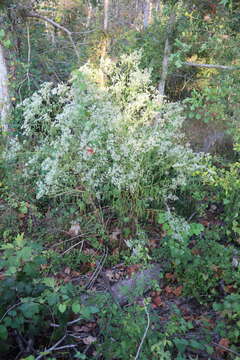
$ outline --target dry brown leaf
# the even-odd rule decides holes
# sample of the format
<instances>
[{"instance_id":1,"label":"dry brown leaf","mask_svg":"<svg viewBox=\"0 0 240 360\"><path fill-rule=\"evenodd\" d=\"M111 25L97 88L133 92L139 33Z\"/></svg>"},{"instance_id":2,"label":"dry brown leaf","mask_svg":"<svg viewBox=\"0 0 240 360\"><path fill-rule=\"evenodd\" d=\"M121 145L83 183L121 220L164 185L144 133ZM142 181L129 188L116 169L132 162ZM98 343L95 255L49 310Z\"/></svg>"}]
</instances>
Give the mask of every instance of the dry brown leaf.
<instances>
[{"instance_id":1,"label":"dry brown leaf","mask_svg":"<svg viewBox=\"0 0 240 360\"><path fill-rule=\"evenodd\" d=\"M140 265L138 264L134 265L132 265L127 268L127 274L130 276L135 273L140 269Z\"/></svg>"},{"instance_id":2,"label":"dry brown leaf","mask_svg":"<svg viewBox=\"0 0 240 360\"><path fill-rule=\"evenodd\" d=\"M180 296L182 292L183 286L180 286L174 289L172 290L174 291L172 291L174 295L179 296Z\"/></svg>"},{"instance_id":3,"label":"dry brown leaf","mask_svg":"<svg viewBox=\"0 0 240 360\"><path fill-rule=\"evenodd\" d=\"M71 269L68 267L67 267L64 269L64 273L68 275L71 273Z\"/></svg>"},{"instance_id":4,"label":"dry brown leaf","mask_svg":"<svg viewBox=\"0 0 240 360\"><path fill-rule=\"evenodd\" d=\"M110 240L113 241L117 241L119 236L120 234L121 236L121 230L118 228L116 228L111 234L109 237Z\"/></svg>"},{"instance_id":5,"label":"dry brown leaf","mask_svg":"<svg viewBox=\"0 0 240 360\"><path fill-rule=\"evenodd\" d=\"M175 278L174 274L170 273L166 273L165 276L166 279L174 280Z\"/></svg>"},{"instance_id":6,"label":"dry brown leaf","mask_svg":"<svg viewBox=\"0 0 240 360\"><path fill-rule=\"evenodd\" d=\"M164 304L160 297L161 296L157 296L152 299L153 304L154 304L158 307L165 305Z\"/></svg>"},{"instance_id":7,"label":"dry brown leaf","mask_svg":"<svg viewBox=\"0 0 240 360\"><path fill-rule=\"evenodd\" d=\"M225 338L223 338L219 341L219 345L227 348L229 347L229 343L230 343L229 339ZM228 350L226 350L222 348L218 347L217 349L217 353L218 352L222 354L226 352Z\"/></svg>"},{"instance_id":8,"label":"dry brown leaf","mask_svg":"<svg viewBox=\"0 0 240 360\"><path fill-rule=\"evenodd\" d=\"M77 327L77 332L89 332L90 330L90 328L88 326L84 325L82 326L77 326L73 328L75 332L75 328Z\"/></svg>"},{"instance_id":9,"label":"dry brown leaf","mask_svg":"<svg viewBox=\"0 0 240 360\"><path fill-rule=\"evenodd\" d=\"M83 339L83 343L87 345L91 345L93 343L97 340L97 338L92 336L89 336Z\"/></svg>"},{"instance_id":10,"label":"dry brown leaf","mask_svg":"<svg viewBox=\"0 0 240 360\"><path fill-rule=\"evenodd\" d=\"M79 234L81 230L80 226L77 222L77 224L73 224L70 228L68 232L69 235L73 237L79 235Z\"/></svg>"},{"instance_id":11,"label":"dry brown leaf","mask_svg":"<svg viewBox=\"0 0 240 360\"><path fill-rule=\"evenodd\" d=\"M171 286L166 286L165 291L167 294L172 294L173 292L173 288L169 287Z\"/></svg>"}]
</instances>

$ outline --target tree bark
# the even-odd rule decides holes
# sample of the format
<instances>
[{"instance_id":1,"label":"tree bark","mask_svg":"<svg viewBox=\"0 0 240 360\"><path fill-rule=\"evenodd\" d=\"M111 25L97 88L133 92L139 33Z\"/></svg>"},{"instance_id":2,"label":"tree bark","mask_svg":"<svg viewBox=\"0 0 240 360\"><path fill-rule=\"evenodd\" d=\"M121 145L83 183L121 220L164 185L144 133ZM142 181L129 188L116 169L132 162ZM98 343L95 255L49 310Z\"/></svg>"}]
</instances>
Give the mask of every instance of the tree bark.
<instances>
[{"instance_id":1,"label":"tree bark","mask_svg":"<svg viewBox=\"0 0 240 360\"><path fill-rule=\"evenodd\" d=\"M149 25L151 23L152 15L152 1L150 0L146 0L144 6L144 11L143 26L145 30Z\"/></svg>"},{"instance_id":2,"label":"tree bark","mask_svg":"<svg viewBox=\"0 0 240 360\"><path fill-rule=\"evenodd\" d=\"M203 64L192 62L184 62L183 65L197 67L210 68L224 70L232 70L230 71L236 70L240 71L240 67L238 66L228 66L216 64Z\"/></svg>"},{"instance_id":3,"label":"tree bark","mask_svg":"<svg viewBox=\"0 0 240 360\"><path fill-rule=\"evenodd\" d=\"M104 0L104 22L103 29L106 33L108 30L108 25L109 15L108 17L109 13L109 0Z\"/></svg>"},{"instance_id":4,"label":"tree bark","mask_svg":"<svg viewBox=\"0 0 240 360\"><path fill-rule=\"evenodd\" d=\"M104 0L104 10L103 29L103 36L101 45L100 64L100 66L103 62L104 58L105 58L107 53L109 40L108 38L109 20L109 0ZM105 81L104 74L102 70L101 75L100 84L103 88L104 87Z\"/></svg>"},{"instance_id":5,"label":"tree bark","mask_svg":"<svg viewBox=\"0 0 240 360\"><path fill-rule=\"evenodd\" d=\"M9 121L11 113L11 101L9 93L8 78L8 73L7 66L4 55L4 51L3 47L0 42L0 112L1 126L3 133L7 133L9 129Z\"/></svg>"},{"instance_id":6,"label":"tree bark","mask_svg":"<svg viewBox=\"0 0 240 360\"><path fill-rule=\"evenodd\" d=\"M168 22L166 38L165 43L163 60L162 65L162 72L160 81L158 87L159 93L161 97L161 101L163 101L163 98L165 94L165 86L168 73L168 69L169 59L171 52L171 47L170 40L173 30L173 29L176 19L175 11L173 10L171 14Z\"/></svg>"}]
</instances>

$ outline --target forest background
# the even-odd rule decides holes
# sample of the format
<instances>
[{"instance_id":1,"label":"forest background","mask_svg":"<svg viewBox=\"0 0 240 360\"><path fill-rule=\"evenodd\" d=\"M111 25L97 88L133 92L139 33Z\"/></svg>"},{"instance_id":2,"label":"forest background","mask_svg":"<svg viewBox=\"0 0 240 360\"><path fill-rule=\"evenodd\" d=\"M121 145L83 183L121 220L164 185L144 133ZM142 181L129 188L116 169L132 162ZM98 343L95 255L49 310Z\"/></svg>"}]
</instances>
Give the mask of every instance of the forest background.
<instances>
[{"instance_id":1,"label":"forest background","mask_svg":"<svg viewBox=\"0 0 240 360\"><path fill-rule=\"evenodd\" d=\"M0 339L1 359L37 360L42 359L179 359L240 359L240 225L239 220L240 198L239 156L240 146L239 108L240 98L240 53L239 46L240 2L232 0L127 0L0 0L0 114L1 128L0 151L0 252Z\"/></svg>"}]
</instances>

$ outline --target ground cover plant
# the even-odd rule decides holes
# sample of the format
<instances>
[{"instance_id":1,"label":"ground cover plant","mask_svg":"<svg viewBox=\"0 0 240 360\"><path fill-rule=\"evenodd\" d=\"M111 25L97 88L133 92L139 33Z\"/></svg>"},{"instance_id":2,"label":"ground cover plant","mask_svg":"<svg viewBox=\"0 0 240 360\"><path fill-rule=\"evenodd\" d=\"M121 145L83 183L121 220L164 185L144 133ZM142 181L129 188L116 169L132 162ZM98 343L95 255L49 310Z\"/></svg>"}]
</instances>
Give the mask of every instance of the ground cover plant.
<instances>
[{"instance_id":1,"label":"ground cover plant","mask_svg":"<svg viewBox=\"0 0 240 360\"><path fill-rule=\"evenodd\" d=\"M15 65L20 67L10 92L13 97L12 117L3 128L0 145L0 358L4 360L49 360L66 359L135 360L240 359L240 299L239 148L239 116L238 21L238 7L231 1L194 3L165 1L161 6L154 2L135 2L133 7L124 2L113 2L110 7L110 31L106 21L107 3L79 1L80 15L76 10L76 3L52 2L49 6L39 0L30 10L28 2L12 0L6 9L5 1L0 7L6 10L3 17L16 35L20 29L26 41L23 46L19 38L0 30L0 46L15 50L9 55L10 83L15 75ZM158 90L165 69L167 73L165 97ZM117 19L127 20L129 16L135 19L126 31ZM42 78L34 82L34 76L39 73L44 60L47 67ZM188 62L198 62L209 67L187 69ZM41 67L39 48L46 46L52 42L51 51L42 52ZM139 29L142 11L144 16L144 29ZM19 52L20 65L11 57ZM56 66L50 57L56 51ZM212 67L214 59L223 65ZM27 64L22 63L27 48ZM104 14L104 29L99 25ZM38 25L39 18L47 24ZM26 76L19 80L25 68ZM80 22L87 19L86 26ZM81 53L81 46L87 46Z\"/></svg>"}]
</instances>

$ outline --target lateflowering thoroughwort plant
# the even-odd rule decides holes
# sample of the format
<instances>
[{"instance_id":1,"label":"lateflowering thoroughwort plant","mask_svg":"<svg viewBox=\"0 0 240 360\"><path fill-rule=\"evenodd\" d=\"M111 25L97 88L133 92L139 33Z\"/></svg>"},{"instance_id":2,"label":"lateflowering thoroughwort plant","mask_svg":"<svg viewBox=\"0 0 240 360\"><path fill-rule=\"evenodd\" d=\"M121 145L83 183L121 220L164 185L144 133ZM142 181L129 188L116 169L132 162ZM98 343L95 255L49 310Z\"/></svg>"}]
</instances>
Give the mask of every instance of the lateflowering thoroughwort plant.
<instances>
[{"instance_id":1,"label":"lateflowering thoroughwort plant","mask_svg":"<svg viewBox=\"0 0 240 360\"><path fill-rule=\"evenodd\" d=\"M37 198L65 193L91 193L91 198L110 203L117 208L121 201L137 215L142 215L146 208L160 206L168 199L176 200L176 192L181 186L185 186L193 173L201 167L201 156L194 153L184 143L181 128L183 120L181 105L174 103L161 105L156 91L151 85L149 72L139 68L141 55L136 52L128 56L123 55L117 63L107 59L100 69L94 68L91 64L87 64L73 74L71 87L61 84L55 89L51 83L44 84L41 89L30 98L23 102L24 120L22 127L24 140L20 144L16 143L8 157L14 155L14 148L19 154L19 148L26 158L24 172L27 178L35 183ZM105 88L98 86L103 72L107 83Z\"/></svg>"}]
</instances>

